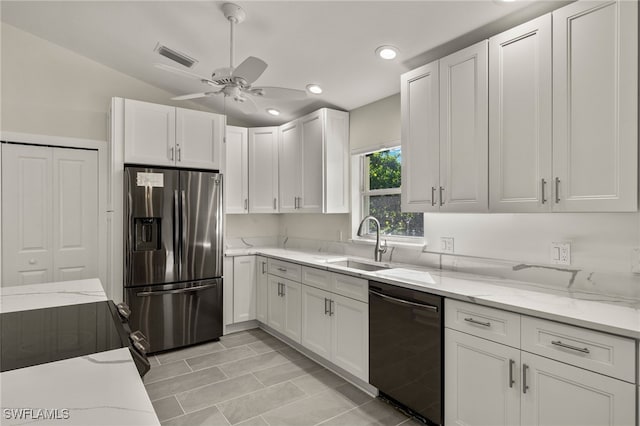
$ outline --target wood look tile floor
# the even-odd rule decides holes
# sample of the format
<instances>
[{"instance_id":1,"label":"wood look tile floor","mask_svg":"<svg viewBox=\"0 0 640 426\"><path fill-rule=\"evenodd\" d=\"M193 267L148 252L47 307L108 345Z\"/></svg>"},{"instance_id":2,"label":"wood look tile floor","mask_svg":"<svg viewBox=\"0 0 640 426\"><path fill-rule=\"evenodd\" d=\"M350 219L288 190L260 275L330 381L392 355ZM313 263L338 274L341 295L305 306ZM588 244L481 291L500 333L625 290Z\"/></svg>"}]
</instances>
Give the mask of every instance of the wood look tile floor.
<instances>
[{"instance_id":1,"label":"wood look tile floor","mask_svg":"<svg viewBox=\"0 0 640 426\"><path fill-rule=\"evenodd\" d=\"M144 378L145 386L162 425L210 425L275 426L350 425L411 426L421 424L385 403L372 397L276 338L258 328L224 336L218 341L150 356L151 370Z\"/></svg>"}]
</instances>

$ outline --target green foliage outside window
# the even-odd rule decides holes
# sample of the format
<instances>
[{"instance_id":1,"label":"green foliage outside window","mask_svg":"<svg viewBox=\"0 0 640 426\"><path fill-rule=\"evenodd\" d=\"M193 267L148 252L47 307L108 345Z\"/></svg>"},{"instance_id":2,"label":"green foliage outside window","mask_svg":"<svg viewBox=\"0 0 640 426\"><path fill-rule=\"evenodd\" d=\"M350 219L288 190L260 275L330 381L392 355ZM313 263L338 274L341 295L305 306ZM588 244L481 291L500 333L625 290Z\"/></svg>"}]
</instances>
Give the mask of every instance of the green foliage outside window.
<instances>
[{"instance_id":1,"label":"green foliage outside window","mask_svg":"<svg viewBox=\"0 0 640 426\"><path fill-rule=\"evenodd\" d=\"M366 199L368 212L380 221L382 234L397 236L422 237L424 233L423 213L401 213L401 197L399 193L378 195L370 194ZM369 191L400 188L401 182L401 152L399 148L368 154ZM375 227L370 223L370 232L375 233Z\"/></svg>"}]
</instances>

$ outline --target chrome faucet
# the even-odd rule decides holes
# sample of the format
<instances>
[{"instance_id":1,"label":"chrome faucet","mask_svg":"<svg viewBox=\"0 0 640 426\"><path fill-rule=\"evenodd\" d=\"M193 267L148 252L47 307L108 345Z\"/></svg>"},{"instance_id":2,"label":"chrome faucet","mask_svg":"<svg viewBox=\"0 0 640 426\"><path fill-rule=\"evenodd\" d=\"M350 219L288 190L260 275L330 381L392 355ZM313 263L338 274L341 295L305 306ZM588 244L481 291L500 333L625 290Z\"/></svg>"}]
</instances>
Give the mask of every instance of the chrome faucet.
<instances>
[{"instance_id":1,"label":"chrome faucet","mask_svg":"<svg viewBox=\"0 0 640 426\"><path fill-rule=\"evenodd\" d=\"M374 250L374 261L378 262L382 261L382 254L386 253L387 249L386 245L381 247L380 240L380 224L378 220L374 216L368 215L361 221L358 229L357 236L363 237L365 233L365 223L369 220L373 220L375 225L376 231L376 242Z\"/></svg>"}]
</instances>

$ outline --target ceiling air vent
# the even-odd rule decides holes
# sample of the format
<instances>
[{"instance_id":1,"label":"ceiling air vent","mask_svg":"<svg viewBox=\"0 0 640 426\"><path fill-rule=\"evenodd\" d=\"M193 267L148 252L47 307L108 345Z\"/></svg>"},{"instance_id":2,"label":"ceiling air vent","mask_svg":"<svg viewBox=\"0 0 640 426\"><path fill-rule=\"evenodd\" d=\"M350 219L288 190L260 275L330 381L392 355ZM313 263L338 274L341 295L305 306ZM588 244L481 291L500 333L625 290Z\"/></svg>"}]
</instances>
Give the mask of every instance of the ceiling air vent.
<instances>
[{"instance_id":1,"label":"ceiling air vent","mask_svg":"<svg viewBox=\"0 0 640 426\"><path fill-rule=\"evenodd\" d=\"M178 52L159 43L158 43L154 50L161 55L186 67L190 68L199 61L192 58L185 54Z\"/></svg>"}]
</instances>

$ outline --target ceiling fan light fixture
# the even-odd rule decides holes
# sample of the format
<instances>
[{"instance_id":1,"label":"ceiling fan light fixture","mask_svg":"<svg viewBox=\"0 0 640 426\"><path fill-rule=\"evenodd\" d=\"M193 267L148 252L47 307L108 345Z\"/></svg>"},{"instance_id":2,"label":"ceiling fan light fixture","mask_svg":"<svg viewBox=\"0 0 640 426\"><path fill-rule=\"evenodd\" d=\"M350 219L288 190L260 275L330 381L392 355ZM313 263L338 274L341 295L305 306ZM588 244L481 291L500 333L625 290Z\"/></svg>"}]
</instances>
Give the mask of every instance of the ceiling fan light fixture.
<instances>
[{"instance_id":1,"label":"ceiling fan light fixture","mask_svg":"<svg viewBox=\"0 0 640 426\"><path fill-rule=\"evenodd\" d=\"M267 108L266 110L269 114L274 116L278 116L280 115L280 111L274 108Z\"/></svg>"},{"instance_id":2,"label":"ceiling fan light fixture","mask_svg":"<svg viewBox=\"0 0 640 426\"><path fill-rule=\"evenodd\" d=\"M382 45L384 46L379 46L375 51L376 55L382 59L387 60L392 60L396 58L399 51L395 46L387 45Z\"/></svg>"},{"instance_id":3,"label":"ceiling fan light fixture","mask_svg":"<svg viewBox=\"0 0 640 426\"><path fill-rule=\"evenodd\" d=\"M308 84L306 87L307 90L311 93L317 95L321 94L323 91L323 89L317 84Z\"/></svg>"}]
</instances>

